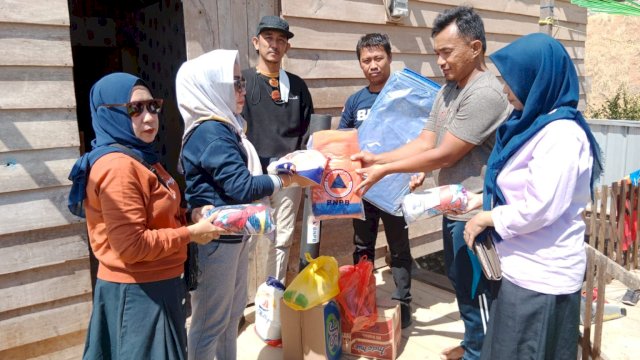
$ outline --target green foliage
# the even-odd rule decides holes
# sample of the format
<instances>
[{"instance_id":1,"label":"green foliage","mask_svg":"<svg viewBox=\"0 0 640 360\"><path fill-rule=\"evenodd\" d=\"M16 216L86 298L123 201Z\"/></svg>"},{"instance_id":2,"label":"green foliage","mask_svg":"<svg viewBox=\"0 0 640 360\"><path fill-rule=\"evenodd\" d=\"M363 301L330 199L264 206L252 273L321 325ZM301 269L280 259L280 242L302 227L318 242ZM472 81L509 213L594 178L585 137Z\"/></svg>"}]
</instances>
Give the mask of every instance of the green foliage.
<instances>
[{"instance_id":1,"label":"green foliage","mask_svg":"<svg viewBox=\"0 0 640 360\"><path fill-rule=\"evenodd\" d=\"M626 87L620 86L615 94L604 102L600 107L595 109L589 108L587 115L589 118L596 119L609 119L640 120L640 94L629 94Z\"/></svg>"}]
</instances>

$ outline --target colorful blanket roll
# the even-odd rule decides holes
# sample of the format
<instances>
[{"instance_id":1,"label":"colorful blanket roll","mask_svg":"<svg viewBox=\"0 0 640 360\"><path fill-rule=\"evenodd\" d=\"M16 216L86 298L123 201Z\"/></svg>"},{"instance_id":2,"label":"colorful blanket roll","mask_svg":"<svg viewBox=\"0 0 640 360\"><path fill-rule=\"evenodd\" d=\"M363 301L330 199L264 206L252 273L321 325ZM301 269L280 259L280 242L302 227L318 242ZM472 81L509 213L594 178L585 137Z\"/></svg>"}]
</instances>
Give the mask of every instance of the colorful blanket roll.
<instances>
[{"instance_id":1,"label":"colorful blanket roll","mask_svg":"<svg viewBox=\"0 0 640 360\"><path fill-rule=\"evenodd\" d=\"M208 211L205 216L207 218L217 213L217 217L212 221L213 225L220 227L231 234L246 235L258 235L267 234L273 232L276 227L272 215L273 209L263 204L247 204L231 205L216 207Z\"/></svg>"},{"instance_id":2,"label":"colorful blanket roll","mask_svg":"<svg viewBox=\"0 0 640 360\"><path fill-rule=\"evenodd\" d=\"M466 210L468 198L466 189L460 184L447 185L425 190L421 192L409 194L403 197L402 206L402 211L404 215L405 221L409 224L419 220L436 216L449 211L462 211Z\"/></svg>"}]
</instances>

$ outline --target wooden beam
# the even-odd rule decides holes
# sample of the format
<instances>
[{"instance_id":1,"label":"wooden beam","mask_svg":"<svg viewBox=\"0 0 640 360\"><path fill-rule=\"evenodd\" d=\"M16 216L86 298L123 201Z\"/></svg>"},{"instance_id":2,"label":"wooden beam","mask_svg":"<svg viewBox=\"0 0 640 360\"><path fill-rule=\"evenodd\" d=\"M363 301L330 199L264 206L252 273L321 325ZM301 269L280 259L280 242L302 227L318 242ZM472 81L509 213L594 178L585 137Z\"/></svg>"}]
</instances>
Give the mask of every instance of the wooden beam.
<instances>
[{"instance_id":1,"label":"wooden beam","mask_svg":"<svg viewBox=\"0 0 640 360\"><path fill-rule=\"evenodd\" d=\"M59 228L49 228L2 236L0 238L0 250L2 257L0 264L0 276L9 275L20 272L62 264L72 261L89 258L86 224L83 222Z\"/></svg>"},{"instance_id":2,"label":"wooden beam","mask_svg":"<svg viewBox=\"0 0 640 360\"><path fill-rule=\"evenodd\" d=\"M86 329L80 331L40 341L9 349L10 350L0 351L0 359L80 359L83 353L86 337Z\"/></svg>"},{"instance_id":3,"label":"wooden beam","mask_svg":"<svg viewBox=\"0 0 640 360\"><path fill-rule=\"evenodd\" d=\"M72 185L68 179L69 173L79 155L78 149L74 147L67 148L51 149L31 151L26 151L6 153L0 153L0 180L4 185L0 190L0 194L3 193L26 190L31 190L64 185Z\"/></svg>"},{"instance_id":4,"label":"wooden beam","mask_svg":"<svg viewBox=\"0 0 640 360\"><path fill-rule=\"evenodd\" d=\"M3 137L0 141L0 152L69 147L79 148L80 144L77 120L75 109L48 109L44 112L40 109L8 110L0 110L0 133Z\"/></svg>"},{"instance_id":5,"label":"wooden beam","mask_svg":"<svg viewBox=\"0 0 640 360\"><path fill-rule=\"evenodd\" d=\"M27 231L52 228L85 221L73 215L69 211L67 205L67 200L70 188L69 186L61 186L59 187L30 191L24 191L4 194L0 194L0 211L3 221L0 221L0 235L13 234Z\"/></svg>"},{"instance_id":6,"label":"wooden beam","mask_svg":"<svg viewBox=\"0 0 640 360\"><path fill-rule=\"evenodd\" d=\"M0 53L0 64L7 66L73 66L72 59L69 27L45 26L0 23L0 48L4 49Z\"/></svg>"},{"instance_id":7,"label":"wooden beam","mask_svg":"<svg viewBox=\"0 0 640 360\"><path fill-rule=\"evenodd\" d=\"M59 306L46 310L28 313L13 317L0 319L0 351L5 350L55 337L86 330L89 322L91 307L91 295L85 295L71 300Z\"/></svg>"},{"instance_id":8,"label":"wooden beam","mask_svg":"<svg viewBox=\"0 0 640 360\"><path fill-rule=\"evenodd\" d=\"M23 273L15 273L0 278L0 313L25 308L79 295L91 294L92 288L88 257L78 261L64 263L58 266L53 266Z\"/></svg>"},{"instance_id":9,"label":"wooden beam","mask_svg":"<svg viewBox=\"0 0 640 360\"><path fill-rule=\"evenodd\" d=\"M43 67L7 66L0 68L0 94L4 94L0 99L0 109L36 109L69 108L75 108L75 97L72 67Z\"/></svg>"},{"instance_id":10,"label":"wooden beam","mask_svg":"<svg viewBox=\"0 0 640 360\"><path fill-rule=\"evenodd\" d=\"M16 0L4 0L0 2L0 22L32 24L41 24L69 26L69 19L68 0L62 0L32 1Z\"/></svg>"},{"instance_id":11,"label":"wooden beam","mask_svg":"<svg viewBox=\"0 0 640 360\"><path fill-rule=\"evenodd\" d=\"M640 289L640 276L632 272L628 271L623 267L607 257L603 254L592 247L586 244L586 250L588 255L594 257L601 265L606 267L606 273L610 275L619 281L623 284L630 289Z\"/></svg>"}]
</instances>

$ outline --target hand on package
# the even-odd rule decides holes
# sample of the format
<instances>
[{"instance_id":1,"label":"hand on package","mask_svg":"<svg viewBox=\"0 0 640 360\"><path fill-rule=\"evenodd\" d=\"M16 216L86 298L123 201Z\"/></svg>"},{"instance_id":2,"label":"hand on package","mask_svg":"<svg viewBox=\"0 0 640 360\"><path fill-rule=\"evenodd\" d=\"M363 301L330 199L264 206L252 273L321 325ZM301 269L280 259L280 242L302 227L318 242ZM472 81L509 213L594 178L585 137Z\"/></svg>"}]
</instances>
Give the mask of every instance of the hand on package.
<instances>
[{"instance_id":1,"label":"hand on package","mask_svg":"<svg viewBox=\"0 0 640 360\"><path fill-rule=\"evenodd\" d=\"M355 170L362 177L363 181L356 187L355 191L361 196L365 194L370 188L372 186L382 179L383 177L387 175L384 165L372 165L372 166Z\"/></svg>"},{"instance_id":2,"label":"hand on package","mask_svg":"<svg viewBox=\"0 0 640 360\"><path fill-rule=\"evenodd\" d=\"M467 206L465 211L463 212L465 213L482 207L483 203L483 195L482 193L478 194L470 192L467 192Z\"/></svg>"},{"instance_id":3,"label":"hand on package","mask_svg":"<svg viewBox=\"0 0 640 360\"><path fill-rule=\"evenodd\" d=\"M351 155L350 159L353 161L359 161L361 162L361 166L364 168L370 167L376 164L376 156L373 154L369 152L365 151L361 151L357 153L352 155Z\"/></svg>"},{"instance_id":4,"label":"hand on package","mask_svg":"<svg viewBox=\"0 0 640 360\"><path fill-rule=\"evenodd\" d=\"M423 171L419 173L414 175L413 174L410 180L409 186L410 192L414 191L423 184L426 177L426 175Z\"/></svg>"},{"instance_id":5,"label":"hand on package","mask_svg":"<svg viewBox=\"0 0 640 360\"><path fill-rule=\"evenodd\" d=\"M213 240L218 239L222 235L226 234L225 230L212 224L218 214L214 214L207 218L203 218L203 214L214 207L209 205L199 208L194 209L192 215L192 219L198 218L198 221L192 225L188 226L191 237L191 241L203 245L208 243Z\"/></svg>"},{"instance_id":6,"label":"hand on package","mask_svg":"<svg viewBox=\"0 0 640 360\"><path fill-rule=\"evenodd\" d=\"M205 206L194 208L191 213L191 222L196 223L200 221L204 215L205 214L210 210L214 208L214 206L212 205L205 205Z\"/></svg>"}]
</instances>

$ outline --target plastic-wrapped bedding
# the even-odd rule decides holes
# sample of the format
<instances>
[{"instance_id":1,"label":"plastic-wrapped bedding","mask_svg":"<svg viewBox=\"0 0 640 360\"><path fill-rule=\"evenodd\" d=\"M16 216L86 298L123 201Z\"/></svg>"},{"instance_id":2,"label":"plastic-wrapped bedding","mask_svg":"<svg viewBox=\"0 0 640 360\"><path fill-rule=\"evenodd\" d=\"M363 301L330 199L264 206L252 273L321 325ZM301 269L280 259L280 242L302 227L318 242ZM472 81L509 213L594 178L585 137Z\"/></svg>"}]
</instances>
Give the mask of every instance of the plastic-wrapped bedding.
<instances>
[{"instance_id":1,"label":"plastic-wrapped bedding","mask_svg":"<svg viewBox=\"0 0 640 360\"><path fill-rule=\"evenodd\" d=\"M374 103L367 118L358 129L360 149L376 154L393 150L400 147L414 139L420 134L428 118L437 93L440 89L440 85L408 69L392 74ZM401 207L403 197L410 192L408 186L412 173L398 173L387 176L371 187L363 198L386 212L398 216L402 216Z\"/></svg>"},{"instance_id":2,"label":"plastic-wrapped bedding","mask_svg":"<svg viewBox=\"0 0 640 360\"><path fill-rule=\"evenodd\" d=\"M247 235L261 235L270 233L274 231L276 226L272 218L273 209L261 203L249 204L229 205L216 207L208 211L205 216L207 218L214 214L218 214L213 221L213 225L220 227L230 234Z\"/></svg>"},{"instance_id":3,"label":"plastic-wrapped bedding","mask_svg":"<svg viewBox=\"0 0 640 360\"><path fill-rule=\"evenodd\" d=\"M446 185L409 194L403 198L402 209L406 223L409 224L419 220L439 215L449 211L462 211L466 210L468 201L466 189L460 184L454 184L452 185Z\"/></svg>"},{"instance_id":4,"label":"plastic-wrapped bedding","mask_svg":"<svg viewBox=\"0 0 640 360\"><path fill-rule=\"evenodd\" d=\"M282 157L268 166L267 170L269 174L296 174L305 178L313 182L318 185L321 183L323 173L328 161L328 160L320 151L314 150L297 150Z\"/></svg>"},{"instance_id":5,"label":"plastic-wrapped bedding","mask_svg":"<svg viewBox=\"0 0 640 360\"><path fill-rule=\"evenodd\" d=\"M360 168L360 161L352 161L349 157L359 151L357 130L353 129L347 130L325 130L314 133L312 143L313 149L318 150L329 159L322 178L321 185L311 187L312 197L312 213L317 220L321 220L341 218L357 218L364 219L364 210L361 198L354 190L362 180L360 175L355 170Z\"/></svg>"}]
</instances>

